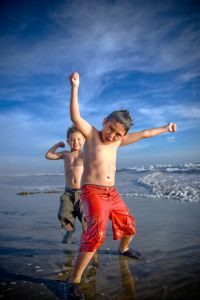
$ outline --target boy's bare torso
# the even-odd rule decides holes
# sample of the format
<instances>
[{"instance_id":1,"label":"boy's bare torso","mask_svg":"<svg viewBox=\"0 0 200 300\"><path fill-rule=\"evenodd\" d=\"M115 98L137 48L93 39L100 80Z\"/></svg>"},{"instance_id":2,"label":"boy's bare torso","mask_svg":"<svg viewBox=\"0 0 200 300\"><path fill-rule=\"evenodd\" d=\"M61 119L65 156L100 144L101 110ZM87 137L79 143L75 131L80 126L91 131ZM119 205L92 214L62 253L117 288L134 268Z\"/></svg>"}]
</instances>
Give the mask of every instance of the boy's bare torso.
<instances>
[{"instance_id":1,"label":"boy's bare torso","mask_svg":"<svg viewBox=\"0 0 200 300\"><path fill-rule=\"evenodd\" d=\"M82 184L93 184L105 186L115 186L116 161L116 157L117 149L119 146L120 142L110 143L109 145L102 142L101 136L101 132L100 132L93 128L93 132L91 137L86 140L84 150L84 169L82 177Z\"/></svg>"},{"instance_id":2,"label":"boy's bare torso","mask_svg":"<svg viewBox=\"0 0 200 300\"><path fill-rule=\"evenodd\" d=\"M74 151L70 152L63 152L64 167L65 175L65 184L72 189L79 189L81 185L81 178L83 171L83 155L82 151Z\"/></svg>"},{"instance_id":3,"label":"boy's bare torso","mask_svg":"<svg viewBox=\"0 0 200 300\"><path fill-rule=\"evenodd\" d=\"M75 126L82 134L85 138L84 161L84 169L82 177L81 184L93 184L105 186L114 186L115 182L116 164L116 159L117 149L119 146L123 146L134 143L142 139L152 137L163 133L176 131L176 123L170 123L164 126L145 130L133 133L127 134L129 129L132 124L131 116L127 110L115 111L106 118L103 119L103 127L101 132L98 131L81 116L79 109L78 97L79 81L79 75L77 72L73 72L70 77L71 88L70 105L70 113L71 119Z\"/></svg>"}]
</instances>

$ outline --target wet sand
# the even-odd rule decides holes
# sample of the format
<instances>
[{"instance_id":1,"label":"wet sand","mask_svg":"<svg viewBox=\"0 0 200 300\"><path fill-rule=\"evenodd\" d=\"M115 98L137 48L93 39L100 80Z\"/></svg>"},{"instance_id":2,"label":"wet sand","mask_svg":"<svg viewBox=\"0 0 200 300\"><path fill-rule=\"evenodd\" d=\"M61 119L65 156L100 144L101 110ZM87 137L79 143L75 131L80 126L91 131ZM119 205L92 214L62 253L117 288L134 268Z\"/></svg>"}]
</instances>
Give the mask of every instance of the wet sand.
<instances>
[{"instance_id":1,"label":"wet sand","mask_svg":"<svg viewBox=\"0 0 200 300\"><path fill-rule=\"evenodd\" d=\"M112 240L111 226L108 227L106 240L99 252L99 267L89 266L84 275L81 287L87 300L110 299L124 300L145 299L195 299L199 297L200 271L200 208L199 204L167 200L130 197L124 198L136 219L137 229L137 234L132 243L133 247L143 255L143 259L139 261L132 260L127 258L119 257L117 253L118 242ZM72 244L66 245L61 243L62 238L57 217L59 194L40 194L21 196L11 191L1 191L0 218L0 299L49 299L53 300L60 299L67 299L65 292L65 281L71 270L78 246L81 229L77 221L77 229L74 235Z\"/></svg>"}]
</instances>

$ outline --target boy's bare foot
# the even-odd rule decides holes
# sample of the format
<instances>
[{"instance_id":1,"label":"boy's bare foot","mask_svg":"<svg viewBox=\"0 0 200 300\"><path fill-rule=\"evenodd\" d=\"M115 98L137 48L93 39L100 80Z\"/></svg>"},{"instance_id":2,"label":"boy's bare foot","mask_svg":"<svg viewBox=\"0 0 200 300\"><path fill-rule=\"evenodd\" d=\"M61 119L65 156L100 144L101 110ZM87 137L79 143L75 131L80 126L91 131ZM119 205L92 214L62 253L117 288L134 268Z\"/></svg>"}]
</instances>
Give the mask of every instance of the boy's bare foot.
<instances>
[{"instance_id":1,"label":"boy's bare foot","mask_svg":"<svg viewBox=\"0 0 200 300\"><path fill-rule=\"evenodd\" d=\"M66 295L65 295L67 300L85 300L84 294L82 292L80 288L80 283L74 283L66 282L66 289L65 291Z\"/></svg>"}]
</instances>

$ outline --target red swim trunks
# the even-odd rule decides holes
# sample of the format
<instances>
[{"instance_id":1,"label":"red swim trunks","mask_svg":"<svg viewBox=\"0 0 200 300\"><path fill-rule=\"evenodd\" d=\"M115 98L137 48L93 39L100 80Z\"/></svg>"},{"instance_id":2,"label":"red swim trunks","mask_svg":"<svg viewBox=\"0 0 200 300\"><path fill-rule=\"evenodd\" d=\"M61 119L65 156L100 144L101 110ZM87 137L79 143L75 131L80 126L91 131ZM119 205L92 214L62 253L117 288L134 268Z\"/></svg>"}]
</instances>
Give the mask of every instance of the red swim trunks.
<instances>
[{"instance_id":1,"label":"red swim trunks","mask_svg":"<svg viewBox=\"0 0 200 300\"><path fill-rule=\"evenodd\" d=\"M113 239L116 240L120 239L125 236L129 235L133 235L136 233L135 224L135 220L124 202L117 191L115 187L106 187L87 184L89 185L83 185L81 189L81 201L83 205L86 219L87 221L87 230L83 233L81 237L80 252L93 252L97 250L101 245L105 239L106 231L109 219L112 221Z\"/></svg>"}]
</instances>

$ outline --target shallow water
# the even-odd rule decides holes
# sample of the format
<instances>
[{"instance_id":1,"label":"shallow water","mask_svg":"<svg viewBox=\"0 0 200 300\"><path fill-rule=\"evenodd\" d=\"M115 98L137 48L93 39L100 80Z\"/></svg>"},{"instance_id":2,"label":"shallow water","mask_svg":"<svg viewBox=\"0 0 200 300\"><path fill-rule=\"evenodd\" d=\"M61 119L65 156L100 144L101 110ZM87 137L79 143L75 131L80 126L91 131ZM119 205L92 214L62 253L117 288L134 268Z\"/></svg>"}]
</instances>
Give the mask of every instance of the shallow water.
<instances>
[{"instance_id":1,"label":"shallow water","mask_svg":"<svg viewBox=\"0 0 200 300\"><path fill-rule=\"evenodd\" d=\"M137 197L132 195L123 197L135 217L137 226L137 234L132 244L145 257L140 262L118 256L117 251L118 241L112 241L111 225L108 227L106 240L99 252L99 267L95 268L90 265L83 276L82 290L87 300L110 299L124 300L139 299L196 299L199 295L200 271L200 208L199 203L182 202L164 198ZM21 186L16 184L9 188L9 184L2 184L0 194L0 269L0 285L1 289L0 299L66 299L65 288L65 281L69 274L75 259L81 229L78 222L72 245L64 245L60 242L62 238L59 228L59 223L57 219L57 212L59 204L59 194L38 194L18 197L17 192L21 191ZM21 179L22 184L26 187L26 182Z\"/></svg>"}]
</instances>

